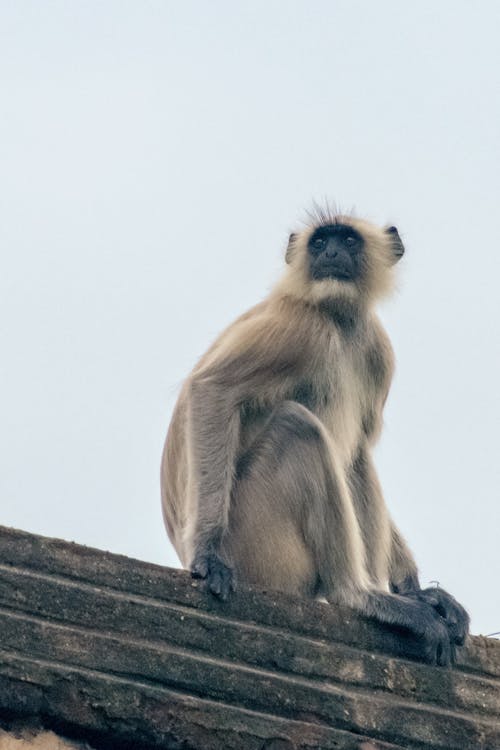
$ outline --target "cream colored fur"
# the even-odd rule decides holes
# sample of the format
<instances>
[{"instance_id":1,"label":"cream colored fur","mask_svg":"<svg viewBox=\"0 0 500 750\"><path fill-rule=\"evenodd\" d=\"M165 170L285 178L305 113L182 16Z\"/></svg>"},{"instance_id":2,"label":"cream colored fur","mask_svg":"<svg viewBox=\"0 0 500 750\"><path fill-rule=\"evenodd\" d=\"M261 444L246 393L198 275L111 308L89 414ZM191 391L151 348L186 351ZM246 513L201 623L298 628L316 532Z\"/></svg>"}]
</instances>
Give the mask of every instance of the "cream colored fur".
<instances>
[{"instance_id":1,"label":"cream colored fur","mask_svg":"<svg viewBox=\"0 0 500 750\"><path fill-rule=\"evenodd\" d=\"M319 579L328 598L355 604L362 591L372 590L387 591L391 580L417 574L415 565L403 542L394 548L394 539L402 539L389 518L369 453L381 429L383 408L393 371L392 347L374 311L377 301L392 291L394 284L393 238L387 231L361 219L343 216L325 216L292 237L288 248L286 271L266 300L240 317L217 338L184 384L168 432L162 462L162 500L166 528L184 566L190 567L198 551L215 547L240 579L311 596ZM357 281L311 280L307 244L318 224L347 223L364 237L363 273ZM274 472L267 471L275 460L271 438L279 443L289 420L304 430L318 435L317 448L312 454L305 438L294 445L294 460L285 473L281 463ZM293 407L301 388L311 391L311 405L302 413ZM254 466L251 482L237 474L241 462ZM325 518L331 514L333 527L327 529ZM363 477L356 476L356 466L363 465ZM344 320L350 321L351 330L343 330Z\"/></svg>"}]
</instances>

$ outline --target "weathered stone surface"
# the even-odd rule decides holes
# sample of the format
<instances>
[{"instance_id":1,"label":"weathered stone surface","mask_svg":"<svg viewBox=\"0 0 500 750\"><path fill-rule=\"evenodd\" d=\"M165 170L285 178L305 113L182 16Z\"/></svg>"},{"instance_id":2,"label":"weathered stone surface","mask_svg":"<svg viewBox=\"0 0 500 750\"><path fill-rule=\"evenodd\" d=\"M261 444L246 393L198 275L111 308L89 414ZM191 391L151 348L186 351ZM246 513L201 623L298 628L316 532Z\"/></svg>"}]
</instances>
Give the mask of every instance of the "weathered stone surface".
<instances>
[{"instance_id":1,"label":"weathered stone surface","mask_svg":"<svg viewBox=\"0 0 500 750\"><path fill-rule=\"evenodd\" d=\"M319 603L297 601L278 594L245 588L224 604L208 596L187 574L57 540L47 539L0 527L0 719L36 716L48 727L61 727L67 735L91 740L96 747L168 748L268 748L360 748L363 741L376 748L498 750L500 746L500 643L475 637L461 655L459 665L451 671L417 663L422 644L405 633L397 633L346 610Z\"/></svg>"}]
</instances>

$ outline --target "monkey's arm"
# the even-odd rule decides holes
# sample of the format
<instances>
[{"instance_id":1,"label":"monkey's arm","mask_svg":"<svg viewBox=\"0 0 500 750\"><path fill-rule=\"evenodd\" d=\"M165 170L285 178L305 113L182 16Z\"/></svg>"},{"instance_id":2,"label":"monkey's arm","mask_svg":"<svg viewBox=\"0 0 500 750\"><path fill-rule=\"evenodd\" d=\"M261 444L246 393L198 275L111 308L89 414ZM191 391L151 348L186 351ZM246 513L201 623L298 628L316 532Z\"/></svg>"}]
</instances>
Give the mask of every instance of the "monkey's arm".
<instances>
[{"instance_id":1,"label":"monkey's arm","mask_svg":"<svg viewBox=\"0 0 500 750\"><path fill-rule=\"evenodd\" d=\"M410 607L420 607L423 603L432 608L434 616L447 628L450 640L457 644L462 644L468 631L469 618L462 606L450 595L441 588L421 589L416 562L404 538L391 519L387 518L389 525L388 574L390 591L398 596L394 598L373 598L370 605L375 608L382 606L382 611L378 611L378 617L395 616L394 623L403 624L406 610L404 606L397 607L397 600L401 597L400 602L407 601ZM369 519L388 515L376 473L368 450L362 450L354 464L350 484L359 517L367 516L366 524L370 530L369 538L384 538L373 524L370 528ZM370 572L382 581L388 573L384 565L385 575L375 568ZM416 621L418 613L416 609L412 617ZM375 555L373 559L374 565L380 556ZM433 624L430 618L429 627ZM407 600L413 600L413 605Z\"/></svg>"},{"instance_id":2,"label":"monkey's arm","mask_svg":"<svg viewBox=\"0 0 500 750\"><path fill-rule=\"evenodd\" d=\"M241 439L240 407L245 401L261 398L264 391L277 393L295 363L283 356L283 342L289 338L286 331L275 330L271 321L250 319L238 328L237 346L227 347L221 346L192 376L189 391L189 427L188 436L193 482L190 492L192 526L190 530L192 553L191 569L193 576L205 579L211 592L225 599L233 587L232 572L227 560L223 561L220 554L221 542L227 528L231 494ZM293 346L286 349L293 352Z\"/></svg>"},{"instance_id":3,"label":"monkey's arm","mask_svg":"<svg viewBox=\"0 0 500 750\"><path fill-rule=\"evenodd\" d=\"M193 577L206 578L212 593L225 599L233 586L231 569L220 559L219 551L223 535L227 527L230 496L240 431L240 417L234 391L225 392L223 385L213 379L194 377L190 386L189 441L195 481L191 491L193 495L190 499L194 506L192 516L194 524L192 531L192 546L193 554L191 569Z\"/></svg>"}]
</instances>

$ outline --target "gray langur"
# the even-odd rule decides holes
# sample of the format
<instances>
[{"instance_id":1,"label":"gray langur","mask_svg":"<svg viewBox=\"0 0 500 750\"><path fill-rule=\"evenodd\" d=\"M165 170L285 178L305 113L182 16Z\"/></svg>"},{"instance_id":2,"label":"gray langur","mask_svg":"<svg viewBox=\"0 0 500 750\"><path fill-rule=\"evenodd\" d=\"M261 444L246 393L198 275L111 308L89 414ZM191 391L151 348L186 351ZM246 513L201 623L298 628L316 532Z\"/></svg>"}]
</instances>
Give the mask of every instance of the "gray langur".
<instances>
[{"instance_id":1,"label":"gray langur","mask_svg":"<svg viewBox=\"0 0 500 750\"><path fill-rule=\"evenodd\" d=\"M370 453L381 429L383 409L394 369L391 344L374 311L375 303L392 290L395 265L405 251L396 227L381 228L358 218L320 211L305 230L291 235L286 253L286 271L267 298L229 325L200 360L183 386L170 424L162 460L162 504L167 531L181 561L194 577L205 579L211 593L225 600L238 580L304 597L322 596L330 602L346 605L382 622L409 629L424 640L426 660L445 665L454 661L456 644L464 644L470 619L460 604L442 588L421 590L414 558L388 513Z\"/></svg>"}]
</instances>

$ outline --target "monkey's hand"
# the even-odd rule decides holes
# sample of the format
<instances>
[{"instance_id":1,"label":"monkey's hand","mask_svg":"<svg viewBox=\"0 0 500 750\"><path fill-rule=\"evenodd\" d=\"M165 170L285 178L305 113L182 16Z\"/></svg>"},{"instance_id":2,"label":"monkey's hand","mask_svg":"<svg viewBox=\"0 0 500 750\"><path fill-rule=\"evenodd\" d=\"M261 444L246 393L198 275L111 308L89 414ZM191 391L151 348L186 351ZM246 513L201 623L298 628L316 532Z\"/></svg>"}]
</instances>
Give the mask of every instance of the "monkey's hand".
<instances>
[{"instance_id":1,"label":"monkey's hand","mask_svg":"<svg viewBox=\"0 0 500 750\"><path fill-rule=\"evenodd\" d=\"M210 592L224 601L228 598L230 592L235 590L234 579L232 569L226 565L216 553L212 552L200 552L196 554L191 566L191 574L193 578L205 580L207 587Z\"/></svg>"},{"instance_id":2,"label":"monkey's hand","mask_svg":"<svg viewBox=\"0 0 500 750\"><path fill-rule=\"evenodd\" d=\"M455 598L443 589L435 587L432 587L418 591L416 595L419 600L428 603L442 617L448 629L450 639L454 644L463 645L469 632L469 625L470 619L468 614L464 608L459 604Z\"/></svg>"}]
</instances>

